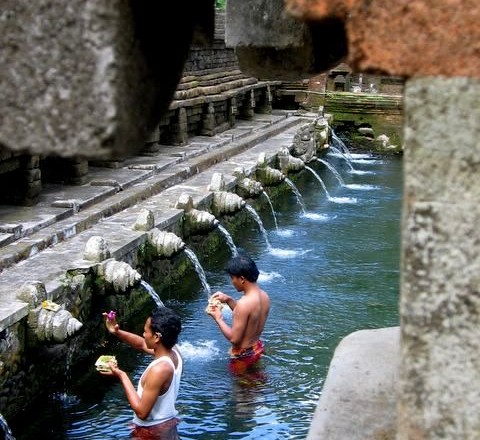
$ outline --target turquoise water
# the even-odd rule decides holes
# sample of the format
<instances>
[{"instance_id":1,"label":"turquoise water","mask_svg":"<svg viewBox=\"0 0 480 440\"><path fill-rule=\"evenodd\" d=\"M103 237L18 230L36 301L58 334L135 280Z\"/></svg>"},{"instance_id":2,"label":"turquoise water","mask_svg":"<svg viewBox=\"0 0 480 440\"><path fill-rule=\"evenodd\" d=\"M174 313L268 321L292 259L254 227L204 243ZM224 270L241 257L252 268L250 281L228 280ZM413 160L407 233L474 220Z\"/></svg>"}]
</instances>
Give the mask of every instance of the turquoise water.
<instances>
[{"instance_id":1,"label":"turquoise water","mask_svg":"<svg viewBox=\"0 0 480 440\"><path fill-rule=\"evenodd\" d=\"M259 283L271 295L272 309L263 337L267 351L257 375L240 378L232 377L227 368L228 344L211 318L204 313L207 296L198 280L187 280L183 286L174 286L165 303L179 312L184 324L179 345L186 360L178 404L181 420L179 431L181 439L305 439L335 347L344 336L356 330L398 325L400 213L402 183L401 158L353 155L350 167L343 156L328 155L324 158L340 173L345 185L321 162L309 165L325 185L328 195L312 171L304 170L294 182L302 198L305 213L294 194L272 199L278 230L268 204L258 212L268 236L270 249L256 224L231 237L236 245L255 259L261 272ZM69 387L67 392L50 396L43 408L28 416L31 428L11 426L17 440L30 439L42 434L50 439L123 439L129 436L128 424L132 415L120 384L108 378L87 374L83 380ZM230 252L226 243L224 251L205 262L198 256L212 291L221 290L236 296L223 269ZM118 353L121 364L135 382L151 359L140 353L131 355L124 351Z\"/></svg>"}]
</instances>

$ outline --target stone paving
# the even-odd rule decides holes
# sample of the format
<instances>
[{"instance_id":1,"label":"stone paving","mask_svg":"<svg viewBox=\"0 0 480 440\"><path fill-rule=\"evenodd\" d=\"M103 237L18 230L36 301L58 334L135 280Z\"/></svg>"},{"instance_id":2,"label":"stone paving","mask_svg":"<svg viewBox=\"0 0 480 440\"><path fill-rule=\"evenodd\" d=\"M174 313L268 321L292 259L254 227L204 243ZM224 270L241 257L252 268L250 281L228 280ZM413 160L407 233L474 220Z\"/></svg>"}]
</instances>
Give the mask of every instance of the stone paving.
<instances>
[{"instance_id":1,"label":"stone paving","mask_svg":"<svg viewBox=\"0 0 480 440\"><path fill-rule=\"evenodd\" d=\"M157 154L140 155L125 160L122 168L113 169L94 167L89 168L90 182L82 186L47 185L42 193L39 203L33 207L0 206L0 332L27 315L27 305L16 298L16 292L25 281L40 281L45 285L48 295L54 300L56 291L61 289L61 279L68 269L83 267L87 263L82 259L85 246L89 238L96 235L102 236L107 240L113 257L120 260L129 250L143 243L146 239L146 232L132 230L141 208L151 209L155 218L155 227L164 229L175 223L184 211L173 207L182 193L189 193L196 205L211 196L208 186L214 173L224 173L227 188L234 183L233 171L240 166L248 173L255 168L260 153L266 153L267 159L278 153L282 147L290 146L294 136L300 126L308 122L305 117L295 116L290 112L279 111L269 115L256 115L252 121L239 121L234 128L213 137L200 136L189 139L189 144L183 147L163 146Z\"/></svg>"}]
</instances>

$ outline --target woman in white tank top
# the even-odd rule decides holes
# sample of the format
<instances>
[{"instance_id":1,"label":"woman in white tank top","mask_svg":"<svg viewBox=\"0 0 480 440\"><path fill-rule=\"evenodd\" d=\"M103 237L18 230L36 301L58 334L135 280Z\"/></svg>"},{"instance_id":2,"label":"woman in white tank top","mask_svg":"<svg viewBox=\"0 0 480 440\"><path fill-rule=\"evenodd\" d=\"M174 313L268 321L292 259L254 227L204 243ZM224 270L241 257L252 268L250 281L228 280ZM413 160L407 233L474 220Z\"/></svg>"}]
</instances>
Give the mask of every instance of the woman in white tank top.
<instances>
[{"instance_id":1,"label":"woman in white tank top","mask_svg":"<svg viewBox=\"0 0 480 440\"><path fill-rule=\"evenodd\" d=\"M180 353L175 345L181 330L181 323L177 314L169 308L162 307L154 310L145 323L143 337L120 329L115 317L104 312L105 324L109 332L116 335L119 339L137 349L153 355L155 359L150 363L143 373L136 389L127 374L114 364L110 362L111 372L101 373L118 377L125 391L127 399L134 412L132 438L152 438L164 440L179 439L176 426L178 423L177 412L175 405L179 390L181 376L183 368L183 361Z\"/></svg>"}]
</instances>

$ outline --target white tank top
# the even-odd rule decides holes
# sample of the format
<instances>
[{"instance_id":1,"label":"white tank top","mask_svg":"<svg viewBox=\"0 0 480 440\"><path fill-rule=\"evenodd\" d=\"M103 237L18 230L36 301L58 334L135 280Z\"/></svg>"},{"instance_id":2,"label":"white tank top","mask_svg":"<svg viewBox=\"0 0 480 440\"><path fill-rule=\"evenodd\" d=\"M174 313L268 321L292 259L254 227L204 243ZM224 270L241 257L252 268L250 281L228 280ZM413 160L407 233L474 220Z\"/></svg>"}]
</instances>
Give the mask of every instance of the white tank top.
<instances>
[{"instance_id":1,"label":"white tank top","mask_svg":"<svg viewBox=\"0 0 480 440\"><path fill-rule=\"evenodd\" d=\"M150 426L164 422L177 416L178 412L175 407L176 399L178 395L180 382L183 366L183 360L178 350L174 346L173 351L177 354L178 364L176 369L172 360L167 356L163 356L156 359L150 363L143 373L138 383L137 389L137 393L141 399L143 391L142 381L143 377L149 368L162 361L170 364L173 370L173 375L171 383L167 391L163 394L159 395L150 413L147 418L141 419L134 414L133 423L139 426Z\"/></svg>"}]
</instances>

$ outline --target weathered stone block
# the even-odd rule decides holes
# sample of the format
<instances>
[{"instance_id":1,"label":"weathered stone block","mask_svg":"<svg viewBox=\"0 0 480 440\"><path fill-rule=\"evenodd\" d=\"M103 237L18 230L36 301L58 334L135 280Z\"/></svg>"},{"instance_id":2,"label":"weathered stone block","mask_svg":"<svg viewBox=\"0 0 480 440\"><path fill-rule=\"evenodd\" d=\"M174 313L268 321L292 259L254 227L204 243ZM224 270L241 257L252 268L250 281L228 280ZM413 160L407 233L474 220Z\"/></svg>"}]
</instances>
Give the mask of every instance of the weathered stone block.
<instances>
[{"instance_id":1,"label":"weathered stone block","mask_svg":"<svg viewBox=\"0 0 480 440\"><path fill-rule=\"evenodd\" d=\"M2 101L0 112L0 143L13 151L28 151L32 154L53 154L65 157L78 156L102 159L121 156L138 149L154 127L163 111L167 108L179 79L191 40L194 25L206 21L206 17L213 14L213 0L178 2L134 2L119 0L92 1L73 0L66 3L60 0L41 0L33 2L21 2L5 0L2 5L2 18L0 22L2 50L0 54L0 94ZM173 19L175 27L169 27Z\"/></svg>"}]
</instances>

